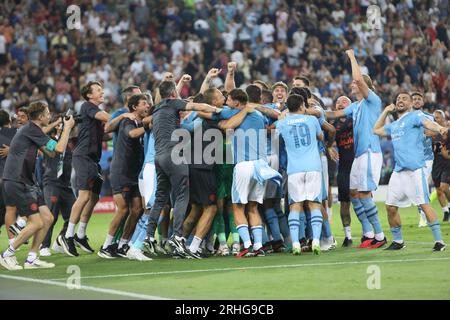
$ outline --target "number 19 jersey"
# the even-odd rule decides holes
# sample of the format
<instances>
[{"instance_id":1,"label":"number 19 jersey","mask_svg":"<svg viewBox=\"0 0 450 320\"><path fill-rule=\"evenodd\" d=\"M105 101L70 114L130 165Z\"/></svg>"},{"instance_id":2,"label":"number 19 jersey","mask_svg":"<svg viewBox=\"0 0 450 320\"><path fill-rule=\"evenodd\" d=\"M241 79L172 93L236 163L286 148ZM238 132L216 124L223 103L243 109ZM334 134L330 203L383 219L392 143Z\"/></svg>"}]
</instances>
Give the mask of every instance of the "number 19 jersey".
<instances>
[{"instance_id":1,"label":"number 19 jersey","mask_svg":"<svg viewBox=\"0 0 450 320\"><path fill-rule=\"evenodd\" d=\"M289 115L285 118L276 122L276 129L278 134L282 136L285 142L285 147L288 157L287 174L290 175L296 173L302 172L321 171L322 169L317 137L322 131L319 122L316 117L307 115L295 114L293 115Z\"/></svg>"}]
</instances>

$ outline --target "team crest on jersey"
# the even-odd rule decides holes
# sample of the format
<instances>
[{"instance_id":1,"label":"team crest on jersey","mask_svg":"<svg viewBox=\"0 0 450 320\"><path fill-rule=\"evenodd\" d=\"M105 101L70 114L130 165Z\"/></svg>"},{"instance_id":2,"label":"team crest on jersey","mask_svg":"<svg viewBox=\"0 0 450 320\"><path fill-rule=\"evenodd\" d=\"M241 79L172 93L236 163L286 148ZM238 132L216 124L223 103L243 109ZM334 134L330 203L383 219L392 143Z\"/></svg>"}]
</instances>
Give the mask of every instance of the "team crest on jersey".
<instances>
[{"instance_id":1,"label":"team crest on jersey","mask_svg":"<svg viewBox=\"0 0 450 320\"><path fill-rule=\"evenodd\" d=\"M30 207L30 209L34 212L38 210L38 206L37 203L32 203Z\"/></svg>"}]
</instances>

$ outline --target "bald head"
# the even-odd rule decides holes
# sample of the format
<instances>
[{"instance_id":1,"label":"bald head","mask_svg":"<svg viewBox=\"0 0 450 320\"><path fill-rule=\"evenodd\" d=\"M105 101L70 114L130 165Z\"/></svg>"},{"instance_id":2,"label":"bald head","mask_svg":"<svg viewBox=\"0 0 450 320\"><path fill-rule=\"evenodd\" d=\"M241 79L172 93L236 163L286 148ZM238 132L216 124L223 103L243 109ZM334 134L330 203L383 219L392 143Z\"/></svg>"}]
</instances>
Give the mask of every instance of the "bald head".
<instances>
[{"instance_id":1,"label":"bald head","mask_svg":"<svg viewBox=\"0 0 450 320\"><path fill-rule=\"evenodd\" d=\"M335 104L336 110L342 110L349 106L351 104L351 100L346 96L340 96L336 101L336 106Z\"/></svg>"}]
</instances>

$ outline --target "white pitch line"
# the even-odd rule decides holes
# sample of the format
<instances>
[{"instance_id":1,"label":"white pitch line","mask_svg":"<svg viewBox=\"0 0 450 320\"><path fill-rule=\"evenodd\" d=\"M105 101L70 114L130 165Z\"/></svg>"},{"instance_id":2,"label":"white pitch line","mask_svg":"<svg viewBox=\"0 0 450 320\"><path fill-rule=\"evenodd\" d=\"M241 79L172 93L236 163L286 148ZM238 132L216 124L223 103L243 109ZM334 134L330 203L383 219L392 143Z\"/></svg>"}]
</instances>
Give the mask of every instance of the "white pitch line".
<instances>
[{"instance_id":1,"label":"white pitch line","mask_svg":"<svg viewBox=\"0 0 450 320\"><path fill-rule=\"evenodd\" d=\"M170 300L170 299L157 296L153 296L142 294L140 294L118 290L110 289L88 286L81 285L78 290L82 290L94 292L104 293L113 295L117 295L123 297L128 297L137 299L152 300ZM5 279L21 281L37 283L48 285L63 287L69 290L66 283L57 282L52 280L45 280L23 277L0 274L0 278L4 278Z\"/></svg>"},{"instance_id":2,"label":"white pitch line","mask_svg":"<svg viewBox=\"0 0 450 320\"><path fill-rule=\"evenodd\" d=\"M126 277L143 276L160 275L183 274L205 272L211 272L234 271L244 270L267 269L290 268L310 267L325 266L345 265L366 264L389 263L417 262L424 261L441 261L450 260L450 257L446 258L416 259L381 260L367 261L351 261L331 262L319 263L297 264L278 265L260 266L241 267L229 268L202 269L192 270L167 271L157 272L135 273L92 276L80 277L80 279L100 279L105 278ZM56 279L50 279L50 281L62 280L66 280L66 278L60 278Z\"/></svg>"}]
</instances>

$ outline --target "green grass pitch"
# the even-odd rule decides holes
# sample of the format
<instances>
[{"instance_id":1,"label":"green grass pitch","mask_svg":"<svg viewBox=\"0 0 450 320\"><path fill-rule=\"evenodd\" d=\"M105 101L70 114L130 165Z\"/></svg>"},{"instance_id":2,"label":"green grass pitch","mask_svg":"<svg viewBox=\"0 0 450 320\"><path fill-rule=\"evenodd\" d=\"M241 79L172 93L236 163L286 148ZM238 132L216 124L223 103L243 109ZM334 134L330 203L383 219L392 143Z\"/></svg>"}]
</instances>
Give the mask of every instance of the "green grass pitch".
<instances>
[{"instance_id":1,"label":"green grass pitch","mask_svg":"<svg viewBox=\"0 0 450 320\"><path fill-rule=\"evenodd\" d=\"M358 249L361 226L352 212L352 232L356 245L352 248L341 248L343 233L337 204L333 209L332 230L338 241L338 249L317 256L307 253L297 257L287 254L272 254L265 257L238 259L231 257L212 257L201 260L178 260L162 257L149 262L139 262L123 259L103 260L95 254L89 255L83 252L77 259L57 254L44 260L56 263L56 268L44 270L26 270L11 272L0 268L0 299L211 299L440 299L450 299L450 250L438 253L432 252L433 238L429 228L417 228L418 216L416 208L400 209L403 225L403 235L408 247L400 252L389 252L381 250ZM93 215L88 231L88 236L97 250L102 243L112 215ZM389 242L392 238L388 228L384 204L378 204L383 226ZM450 243L450 223L441 223L444 241ZM28 249L26 245L16 254L20 263L24 262ZM0 249L5 250L7 242L4 229L0 236ZM67 285L80 285L77 290ZM59 221L55 231L59 231L60 225ZM441 210L436 208L441 219ZM76 275L80 276L78 283Z\"/></svg>"}]
</instances>

